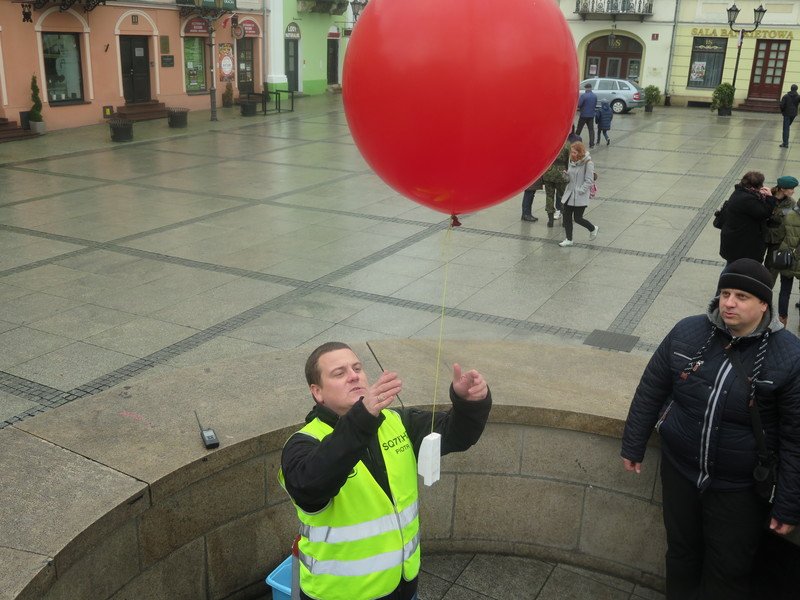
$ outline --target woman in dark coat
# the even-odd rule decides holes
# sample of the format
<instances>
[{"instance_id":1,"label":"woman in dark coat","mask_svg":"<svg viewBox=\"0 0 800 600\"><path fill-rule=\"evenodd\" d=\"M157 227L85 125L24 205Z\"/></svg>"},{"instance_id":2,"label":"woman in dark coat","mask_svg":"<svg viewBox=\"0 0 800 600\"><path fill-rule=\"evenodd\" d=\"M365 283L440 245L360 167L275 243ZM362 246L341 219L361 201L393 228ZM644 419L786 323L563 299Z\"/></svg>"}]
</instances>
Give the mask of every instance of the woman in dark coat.
<instances>
[{"instance_id":1,"label":"woman in dark coat","mask_svg":"<svg viewBox=\"0 0 800 600\"><path fill-rule=\"evenodd\" d=\"M766 249L765 233L766 223L776 206L776 200L771 194L769 188L763 187L765 177L761 172L752 171L745 174L740 183L735 185L735 189L724 205L722 210L724 217L720 235L720 256L730 263L741 258L750 258L759 262L763 261Z\"/></svg>"}]
</instances>

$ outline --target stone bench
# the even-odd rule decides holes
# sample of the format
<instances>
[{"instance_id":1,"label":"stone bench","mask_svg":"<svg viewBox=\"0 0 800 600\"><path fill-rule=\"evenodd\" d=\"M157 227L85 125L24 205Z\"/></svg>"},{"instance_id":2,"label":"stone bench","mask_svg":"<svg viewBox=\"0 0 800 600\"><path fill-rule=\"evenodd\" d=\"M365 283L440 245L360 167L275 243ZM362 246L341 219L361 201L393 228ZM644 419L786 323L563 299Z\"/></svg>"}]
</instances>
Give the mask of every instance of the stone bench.
<instances>
[{"instance_id":1,"label":"stone bench","mask_svg":"<svg viewBox=\"0 0 800 600\"><path fill-rule=\"evenodd\" d=\"M0 493L0 600L247 599L265 594L264 578L287 554L297 529L296 514L276 479L281 447L290 433L298 429L312 403L301 373L309 348L185 368L166 375L138 379L0 431L0 465L4 480ZM655 588L662 587L664 541L660 514L656 451L651 453L639 478L623 472L618 454L619 436L629 400L648 357L614 353L586 347L521 343L447 342L443 352L443 366L455 362L482 370L491 384L496 404L482 441L467 453L444 457L442 480L421 492L423 552L493 552L538 557L604 571ZM437 344L431 341L394 340L354 345L373 379L383 366L402 373L405 405L431 405ZM219 450L205 451L198 432L195 409L204 425L214 428L221 442ZM437 403L446 402L449 368L444 368Z\"/></svg>"}]
</instances>

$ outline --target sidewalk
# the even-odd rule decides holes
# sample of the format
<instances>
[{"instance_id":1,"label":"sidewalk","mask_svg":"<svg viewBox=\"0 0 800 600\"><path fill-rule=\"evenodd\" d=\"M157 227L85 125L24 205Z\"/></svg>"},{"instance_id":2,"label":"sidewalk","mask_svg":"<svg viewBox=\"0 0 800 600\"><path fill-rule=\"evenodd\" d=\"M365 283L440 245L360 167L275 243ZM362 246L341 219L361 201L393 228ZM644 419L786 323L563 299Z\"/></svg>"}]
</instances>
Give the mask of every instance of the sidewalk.
<instances>
[{"instance_id":1,"label":"sidewalk","mask_svg":"<svg viewBox=\"0 0 800 600\"><path fill-rule=\"evenodd\" d=\"M762 170L769 181L800 170L798 149L780 150L780 124L774 115L739 113L724 119L707 110L657 107L652 115L642 112L614 117L611 145L595 149L599 191L586 216L600 228L595 242L578 227L573 248L558 248L564 229L519 221L521 196L462 219L463 226L446 236L447 218L400 197L373 175L351 141L339 96L299 98L295 112L242 118L235 109L221 109L219 122L208 122L208 112L190 112L188 130L170 130L164 120L135 124L133 143L112 143L106 124L49 133L41 138L0 145L0 427L143 375L149 377L190 365L266 351L316 345L327 340L360 341L396 337L438 337L445 262L448 266L445 339L536 340L650 353L678 318L704 311L723 263L717 253L719 233L710 226L711 216L746 170ZM534 201L534 214L543 217L543 193ZM792 312L788 328L796 330L799 318Z\"/></svg>"}]
</instances>

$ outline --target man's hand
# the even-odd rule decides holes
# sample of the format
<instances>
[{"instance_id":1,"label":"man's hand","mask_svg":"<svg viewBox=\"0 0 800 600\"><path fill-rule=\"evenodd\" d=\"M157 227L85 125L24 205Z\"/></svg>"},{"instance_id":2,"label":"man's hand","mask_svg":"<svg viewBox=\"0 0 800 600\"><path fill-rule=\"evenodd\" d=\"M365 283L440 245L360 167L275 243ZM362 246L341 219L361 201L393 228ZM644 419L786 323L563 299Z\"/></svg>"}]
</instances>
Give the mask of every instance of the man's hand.
<instances>
[{"instance_id":1,"label":"man's hand","mask_svg":"<svg viewBox=\"0 0 800 600\"><path fill-rule=\"evenodd\" d=\"M779 535L786 535L790 533L794 530L795 526L793 525L785 524L780 522L774 518L771 518L770 525L770 529L775 533Z\"/></svg>"},{"instance_id":2,"label":"man's hand","mask_svg":"<svg viewBox=\"0 0 800 600\"><path fill-rule=\"evenodd\" d=\"M363 399L363 403L368 412L374 416L377 417L383 409L389 406L400 392L402 388L402 382L398 377L397 373L384 371L378 379L377 382L370 387Z\"/></svg>"},{"instance_id":3,"label":"man's hand","mask_svg":"<svg viewBox=\"0 0 800 600\"><path fill-rule=\"evenodd\" d=\"M480 373L473 369L463 373L459 364L453 364L453 388L456 394L461 398L468 401L477 401L485 399L488 394L488 385Z\"/></svg>"},{"instance_id":4,"label":"man's hand","mask_svg":"<svg viewBox=\"0 0 800 600\"><path fill-rule=\"evenodd\" d=\"M630 461L629 459L623 458L623 465L626 471L632 472L636 472L637 474L641 474L641 463L637 462Z\"/></svg>"}]
</instances>

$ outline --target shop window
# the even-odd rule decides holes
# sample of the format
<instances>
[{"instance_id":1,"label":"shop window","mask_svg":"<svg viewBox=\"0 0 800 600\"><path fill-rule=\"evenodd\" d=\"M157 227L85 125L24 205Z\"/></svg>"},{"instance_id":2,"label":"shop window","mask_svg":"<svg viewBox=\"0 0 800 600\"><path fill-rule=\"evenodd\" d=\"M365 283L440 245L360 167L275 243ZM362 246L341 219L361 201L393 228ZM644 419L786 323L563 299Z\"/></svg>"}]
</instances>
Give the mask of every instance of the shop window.
<instances>
[{"instance_id":1,"label":"shop window","mask_svg":"<svg viewBox=\"0 0 800 600\"><path fill-rule=\"evenodd\" d=\"M698 88L714 88L721 83L728 38L718 38L694 37L687 87Z\"/></svg>"},{"instance_id":2,"label":"shop window","mask_svg":"<svg viewBox=\"0 0 800 600\"><path fill-rule=\"evenodd\" d=\"M42 33L45 75L49 103L83 101L82 75L79 34L65 33Z\"/></svg>"},{"instance_id":3,"label":"shop window","mask_svg":"<svg viewBox=\"0 0 800 600\"><path fill-rule=\"evenodd\" d=\"M206 38L200 37L184 37L184 53L186 80L186 88L187 92L200 91L206 91L205 58L205 42Z\"/></svg>"}]
</instances>

